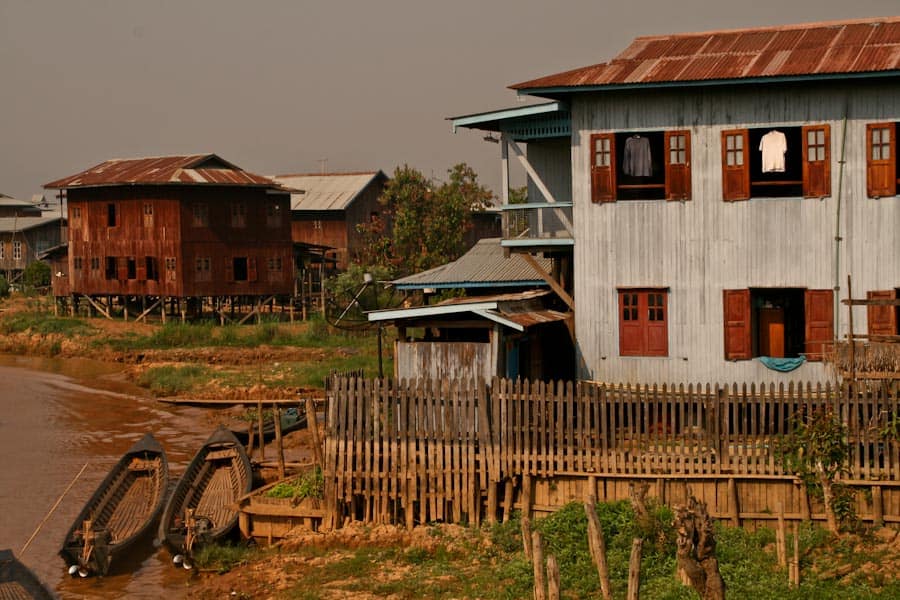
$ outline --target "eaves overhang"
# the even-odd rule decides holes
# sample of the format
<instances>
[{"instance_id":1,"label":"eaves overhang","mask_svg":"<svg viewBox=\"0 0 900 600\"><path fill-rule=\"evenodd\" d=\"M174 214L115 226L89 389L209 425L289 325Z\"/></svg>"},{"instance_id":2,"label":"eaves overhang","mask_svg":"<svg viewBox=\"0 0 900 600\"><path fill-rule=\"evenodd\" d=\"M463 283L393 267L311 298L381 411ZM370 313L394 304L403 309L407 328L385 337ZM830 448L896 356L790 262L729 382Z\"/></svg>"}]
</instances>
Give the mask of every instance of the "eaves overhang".
<instances>
[{"instance_id":1,"label":"eaves overhang","mask_svg":"<svg viewBox=\"0 0 900 600\"><path fill-rule=\"evenodd\" d=\"M523 287L547 286L547 283L541 279L534 280L496 281L475 282L468 281L433 283L394 284L393 287L399 290L444 289L490 288Z\"/></svg>"},{"instance_id":2,"label":"eaves overhang","mask_svg":"<svg viewBox=\"0 0 900 600\"><path fill-rule=\"evenodd\" d=\"M561 102L574 94L642 90L695 88L717 88L726 86L771 85L790 83L828 82L841 81L879 80L900 78L900 70L874 72L818 74L785 76L774 76L705 80L648 82L543 87L516 89L519 96L535 96L553 99Z\"/></svg>"},{"instance_id":3,"label":"eaves overhang","mask_svg":"<svg viewBox=\"0 0 900 600\"><path fill-rule=\"evenodd\" d=\"M502 133L507 134L519 141L559 137L569 137L571 133L571 120L568 104L560 101L552 102L485 112L448 118L451 122L454 134L460 128Z\"/></svg>"}]
</instances>

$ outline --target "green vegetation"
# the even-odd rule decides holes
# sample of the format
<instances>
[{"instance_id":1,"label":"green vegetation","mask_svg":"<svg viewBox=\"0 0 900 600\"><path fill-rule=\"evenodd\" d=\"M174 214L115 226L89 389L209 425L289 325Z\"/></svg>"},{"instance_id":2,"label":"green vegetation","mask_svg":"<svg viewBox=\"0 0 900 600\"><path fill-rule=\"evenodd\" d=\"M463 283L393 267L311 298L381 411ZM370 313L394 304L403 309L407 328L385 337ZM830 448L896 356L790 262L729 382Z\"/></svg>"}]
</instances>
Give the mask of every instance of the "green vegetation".
<instances>
[{"instance_id":1,"label":"green vegetation","mask_svg":"<svg viewBox=\"0 0 900 600\"><path fill-rule=\"evenodd\" d=\"M301 500L305 498L322 498L324 491L324 481L321 469L317 465L314 469L288 481L281 482L271 488L266 494L267 497L274 498L289 498L297 500Z\"/></svg>"},{"instance_id":2,"label":"green vegetation","mask_svg":"<svg viewBox=\"0 0 900 600\"><path fill-rule=\"evenodd\" d=\"M59 317L38 312L16 312L0 319L0 332L7 334L26 332L42 335L59 334L70 336L88 335L94 332L94 328L83 320L75 318Z\"/></svg>"},{"instance_id":3,"label":"green vegetation","mask_svg":"<svg viewBox=\"0 0 900 600\"><path fill-rule=\"evenodd\" d=\"M165 396L175 395L189 391L202 382L208 380L211 371L206 367L198 365L177 366L167 365L166 366L154 367L148 369L141 374L138 381L140 385L149 389L156 395Z\"/></svg>"},{"instance_id":4,"label":"green vegetation","mask_svg":"<svg viewBox=\"0 0 900 600\"><path fill-rule=\"evenodd\" d=\"M359 541L328 547L329 562L313 561L314 566L291 569L290 588L280 597L296 599L328 598L356 591L366 591L378 597L417 598L477 598L503 600L532 598L533 570L522 550L520 520L515 518L503 524L460 530L449 536L440 525L429 528L427 536L414 545L377 542L359 547ZM807 524L800 528L802 584L796 589L789 588L787 574L778 568L774 550L774 532L766 528L754 532L716 525L717 555L729 598L753 598L757 600L843 599L852 598L888 599L900 597L900 584L860 569L840 580L831 569L818 568L818 564L829 564L827 556L840 555L841 565L851 560L857 567L868 561L879 563L882 555L859 551L860 540L843 543L818 526ZM628 502L598 503L597 510L607 543L613 597L625 598L632 537L644 537L641 596L646 599L695 600L696 592L676 581L674 536L671 509L652 505L647 523L638 523ZM545 554L555 554L560 564L562 597L573 599L600 598L599 581L588 550L586 518L581 503L574 503L533 525L545 538ZM321 556L322 548L302 547L295 552L300 557ZM301 565L311 564L309 559L294 562Z\"/></svg>"},{"instance_id":5,"label":"green vegetation","mask_svg":"<svg viewBox=\"0 0 900 600\"><path fill-rule=\"evenodd\" d=\"M10 285L7 279L2 275L0 275L0 298L7 298L10 294Z\"/></svg>"},{"instance_id":6,"label":"green vegetation","mask_svg":"<svg viewBox=\"0 0 900 600\"><path fill-rule=\"evenodd\" d=\"M258 557L261 552L255 548L250 548L244 545L220 544L210 544L201 547L194 557L197 565L202 569L214 570L220 574L225 573L238 566Z\"/></svg>"},{"instance_id":7,"label":"green vegetation","mask_svg":"<svg viewBox=\"0 0 900 600\"><path fill-rule=\"evenodd\" d=\"M51 270L48 264L41 261L34 261L26 266L23 272L23 283L27 289L33 290L37 288L50 286Z\"/></svg>"}]
</instances>

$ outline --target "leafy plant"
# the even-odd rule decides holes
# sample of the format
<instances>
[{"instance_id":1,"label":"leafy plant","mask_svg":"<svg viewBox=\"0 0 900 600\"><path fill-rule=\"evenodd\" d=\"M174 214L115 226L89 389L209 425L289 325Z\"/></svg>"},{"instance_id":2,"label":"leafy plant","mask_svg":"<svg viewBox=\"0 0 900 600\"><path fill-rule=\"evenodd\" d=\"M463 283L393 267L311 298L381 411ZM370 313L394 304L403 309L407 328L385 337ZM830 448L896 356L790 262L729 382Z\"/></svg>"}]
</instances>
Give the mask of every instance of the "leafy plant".
<instances>
[{"instance_id":1,"label":"leafy plant","mask_svg":"<svg viewBox=\"0 0 900 600\"><path fill-rule=\"evenodd\" d=\"M324 493L324 480L322 470L317 466L313 469L292 480L281 482L271 488L266 494L267 497L274 498L289 498L300 500L307 498L322 498Z\"/></svg>"}]
</instances>

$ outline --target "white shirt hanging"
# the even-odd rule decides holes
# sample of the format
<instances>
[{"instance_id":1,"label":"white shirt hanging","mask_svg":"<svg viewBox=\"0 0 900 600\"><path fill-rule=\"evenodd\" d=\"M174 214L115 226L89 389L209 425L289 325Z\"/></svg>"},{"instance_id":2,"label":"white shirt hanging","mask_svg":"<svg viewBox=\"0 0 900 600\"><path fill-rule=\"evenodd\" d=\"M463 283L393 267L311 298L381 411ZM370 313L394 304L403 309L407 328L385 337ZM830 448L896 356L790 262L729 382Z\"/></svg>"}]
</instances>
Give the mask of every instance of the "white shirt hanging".
<instances>
[{"instance_id":1,"label":"white shirt hanging","mask_svg":"<svg viewBox=\"0 0 900 600\"><path fill-rule=\"evenodd\" d=\"M785 154L787 149L786 138L784 134L777 130L772 130L763 136L760 141L759 149L762 153L762 173L785 172Z\"/></svg>"}]
</instances>

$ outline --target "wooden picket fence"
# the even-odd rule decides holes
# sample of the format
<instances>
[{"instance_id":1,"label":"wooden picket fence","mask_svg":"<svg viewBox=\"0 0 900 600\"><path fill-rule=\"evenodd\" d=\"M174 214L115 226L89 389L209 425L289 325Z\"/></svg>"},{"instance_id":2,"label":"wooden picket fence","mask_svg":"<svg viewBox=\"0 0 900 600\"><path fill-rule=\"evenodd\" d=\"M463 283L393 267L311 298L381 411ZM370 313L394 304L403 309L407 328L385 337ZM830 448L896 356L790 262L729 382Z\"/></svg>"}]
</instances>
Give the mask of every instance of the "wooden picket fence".
<instances>
[{"instance_id":1,"label":"wooden picket fence","mask_svg":"<svg viewBox=\"0 0 900 600\"><path fill-rule=\"evenodd\" d=\"M900 443L884 433L900 422L900 387L896 381L859 382L840 386L800 384L768 385L607 386L583 382L472 381L335 378L329 391L325 448L326 507L332 526L351 518L377 523L472 522L506 516L514 509L548 511L591 494L607 501L626 497L628 481L651 480L656 497L671 502L692 494L710 503L712 515L737 521L773 519L778 505L788 518L817 518L816 505L795 477L784 471L778 449L779 440L790 431L797 416L824 409L835 410L847 427L851 453L847 482L873 490L861 496L859 510L867 518L900 521Z\"/></svg>"}]
</instances>

